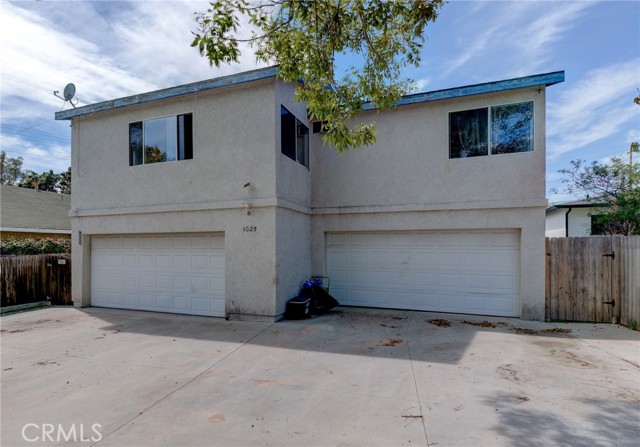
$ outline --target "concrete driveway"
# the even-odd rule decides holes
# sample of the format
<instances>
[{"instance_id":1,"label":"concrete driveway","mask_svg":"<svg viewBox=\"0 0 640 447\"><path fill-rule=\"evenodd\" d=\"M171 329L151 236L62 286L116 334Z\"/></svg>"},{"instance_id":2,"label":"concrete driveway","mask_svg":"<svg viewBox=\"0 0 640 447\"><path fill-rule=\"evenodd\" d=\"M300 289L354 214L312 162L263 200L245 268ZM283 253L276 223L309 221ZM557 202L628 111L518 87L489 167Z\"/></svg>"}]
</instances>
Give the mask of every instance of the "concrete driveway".
<instances>
[{"instance_id":1,"label":"concrete driveway","mask_svg":"<svg viewBox=\"0 0 640 447\"><path fill-rule=\"evenodd\" d=\"M307 320L275 323L231 322L220 319L104 309L52 308L1 317L2 370L1 445L160 446L540 446L636 446L640 437L640 334L618 326L585 324L549 324L508 319L398 311L342 308L332 314ZM450 326L429 323L433 318L450 320ZM472 325L486 320L494 324Z\"/></svg>"}]
</instances>

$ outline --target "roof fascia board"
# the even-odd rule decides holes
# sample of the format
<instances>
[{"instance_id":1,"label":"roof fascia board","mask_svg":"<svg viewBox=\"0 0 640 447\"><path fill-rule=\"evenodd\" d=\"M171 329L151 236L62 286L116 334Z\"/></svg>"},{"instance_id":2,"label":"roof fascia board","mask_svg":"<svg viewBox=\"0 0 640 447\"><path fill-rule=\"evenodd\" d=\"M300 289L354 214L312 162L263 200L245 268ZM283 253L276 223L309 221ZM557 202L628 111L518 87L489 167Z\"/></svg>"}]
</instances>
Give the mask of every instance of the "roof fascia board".
<instances>
[{"instance_id":1,"label":"roof fascia board","mask_svg":"<svg viewBox=\"0 0 640 447\"><path fill-rule=\"evenodd\" d=\"M469 96L538 86L548 86L563 82L565 79L565 75L564 71L558 71L549 73L486 83L428 92L409 95L404 96L397 102L397 106L416 104L426 102ZM363 105L363 110L374 110L378 108L368 102Z\"/></svg>"},{"instance_id":2,"label":"roof fascia board","mask_svg":"<svg viewBox=\"0 0 640 447\"><path fill-rule=\"evenodd\" d=\"M97 103L81 107L58 112L54 115L56 120L68 120L75 117L133 105L140 104L172 98L190 94L232 86L245 83L257 81L276 77L277 67L268 67L265 68L207 80L131 96Z\"/></svg>"},{"instance_id":3,"label":"roof fascia board","mask_svg":"<svg viewBox=\"0 0 640 447\"><path fill-rule=\"evenodd\" d=\"M277 73L277 66L265 68L165 89L102 102L73 109L58 112L54 115L56 120L67 120L75 117L132 105L162 100L194 93L226 87L275 77ZM400 106L489 93L539 86L548 86L563 82L565 78L564 70L549 73L467 86L403 96L395 105ZM364 110L373 110L378 109L368 101L362 105Z\"/></svg>"}]
</instances>

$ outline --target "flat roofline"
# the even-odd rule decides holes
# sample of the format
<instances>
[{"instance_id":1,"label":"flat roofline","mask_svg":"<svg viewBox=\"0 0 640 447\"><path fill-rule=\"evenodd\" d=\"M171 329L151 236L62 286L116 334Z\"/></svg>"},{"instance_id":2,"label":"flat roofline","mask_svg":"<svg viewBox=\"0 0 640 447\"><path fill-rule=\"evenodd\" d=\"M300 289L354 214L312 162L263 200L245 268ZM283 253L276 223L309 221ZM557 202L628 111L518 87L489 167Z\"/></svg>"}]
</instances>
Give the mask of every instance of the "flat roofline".
<instances>
[{"instance_id":1,"label":"flat roofline","mask_svg":"<svg viewBox=\"0 0 640 447\"><path fill-rule=\"evenodd\" d=\"M563 82L565 79L565 71L557 71L548 73L510 79L485 83L439 90L428 92L405 95L398 101L397 106L408 105L434 101L475 95L539 86L548 86ZM363 105L364 110L376 110L375 106L368 102Z\"/></svg>"},{"instance_id":2,"label":"flat roofline","mask_svg":"<svg viewBox=\"0 0 640 447\"><path fill-rule=\"evenodd\" d=\"M198 82L107 101L55 113L55 120L68 120L75 117L128 106L162 100L194 93L222 88L245 83L257 81L276 77L277 67L273 66ZM466 86L413 94L404 96L398 101L397 106L407 105L495 92L539 86L548 86L563 82L565 78L564 70L548 73ZM368 102L363 105L363 110L376 110L375 106Z\"/></svg>"},{"instance_id":3,"label":"flat roofline","mask_svg":"<svg viewBox=\"0 0 640 447\"><path fill-rule=\"evenodd\" d=\"M268 67L226 76L159 90L102 102L67 110L55 113L55 120L68 120L80 116L138 104L142 104L181 96L193 93L208 91L240 84L272 78L276 76L277 66Z\"/></svg>"}]
</instances>

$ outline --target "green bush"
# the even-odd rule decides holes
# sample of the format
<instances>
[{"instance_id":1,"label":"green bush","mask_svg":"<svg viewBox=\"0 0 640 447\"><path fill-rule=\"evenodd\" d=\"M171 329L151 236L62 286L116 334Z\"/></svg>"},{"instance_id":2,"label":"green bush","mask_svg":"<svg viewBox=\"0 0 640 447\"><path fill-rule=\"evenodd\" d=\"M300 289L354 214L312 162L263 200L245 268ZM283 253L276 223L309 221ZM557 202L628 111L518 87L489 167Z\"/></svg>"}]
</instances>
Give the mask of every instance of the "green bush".
<instances>
[{"instance_id":1,"label":"green bush","mask_svg":"<svg viewBox=\"0 0 640 447\"><path fill-rule=\"evenodd\" d=\"M57 239L36 239L30 238L24 239L8 238L5 240L0 241L0 255L30 255L49 254L70 253L71 247L70 240L61 238Z\"/></svg>"}]
</instances>

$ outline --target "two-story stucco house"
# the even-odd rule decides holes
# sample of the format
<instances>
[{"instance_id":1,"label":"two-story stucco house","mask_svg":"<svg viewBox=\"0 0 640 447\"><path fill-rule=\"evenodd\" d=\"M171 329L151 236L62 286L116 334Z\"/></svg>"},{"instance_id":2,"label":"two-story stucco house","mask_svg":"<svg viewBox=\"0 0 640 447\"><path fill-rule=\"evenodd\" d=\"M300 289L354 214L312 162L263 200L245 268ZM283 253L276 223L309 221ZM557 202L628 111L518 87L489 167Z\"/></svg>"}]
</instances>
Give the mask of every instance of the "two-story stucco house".
<instances>
[{"instance_id":1,"label":"two-story stucco house","mask_svg":"<svg viewBox=\"0 0 640 447\"><path fill-rule=\"evenodd\" d=\"M283 316L287 300L296 295L303 281L312 275L330 276L331 293L344 305L452 312L540 319L544 318L545 144L545 87L565 80L563 71L407 96L392 111L367 110L361 119L377 121L378 143L340 156L322 143L321 125L308 121L305 105L293 101L293 87L277 80L275 67L244 73L57 112L56 119L71 120L73 193L71 200L74 304L239 318L274 320Z\"/></svg>"}]
</instances>

